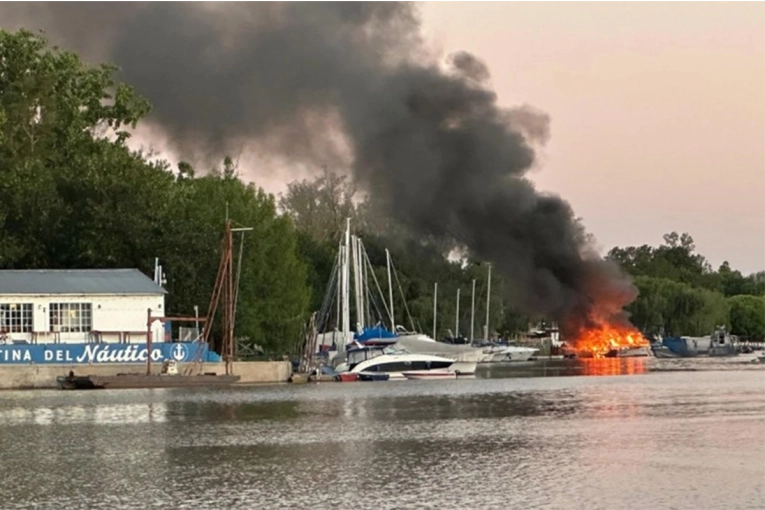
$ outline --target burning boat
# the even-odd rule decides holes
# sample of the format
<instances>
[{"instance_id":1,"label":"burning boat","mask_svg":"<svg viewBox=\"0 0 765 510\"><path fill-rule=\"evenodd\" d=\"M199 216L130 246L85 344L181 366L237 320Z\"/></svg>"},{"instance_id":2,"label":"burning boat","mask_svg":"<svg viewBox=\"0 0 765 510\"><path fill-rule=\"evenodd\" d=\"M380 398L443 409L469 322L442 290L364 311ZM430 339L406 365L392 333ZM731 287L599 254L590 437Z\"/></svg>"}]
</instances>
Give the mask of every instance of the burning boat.
<instances>
[{"instance_id":1,"label":"burning boat","mask_svg":"<svg viewBox=\"0 0 765 510\"><path fill-rule=\"evenodd\" d=\"M639 331L630 326L602 323L584 330L574 339L572 349L578 357L586 358L590 357L597 358L604 358L647 357L651 355L650 344Z\"/></svg>"}]
</instances>

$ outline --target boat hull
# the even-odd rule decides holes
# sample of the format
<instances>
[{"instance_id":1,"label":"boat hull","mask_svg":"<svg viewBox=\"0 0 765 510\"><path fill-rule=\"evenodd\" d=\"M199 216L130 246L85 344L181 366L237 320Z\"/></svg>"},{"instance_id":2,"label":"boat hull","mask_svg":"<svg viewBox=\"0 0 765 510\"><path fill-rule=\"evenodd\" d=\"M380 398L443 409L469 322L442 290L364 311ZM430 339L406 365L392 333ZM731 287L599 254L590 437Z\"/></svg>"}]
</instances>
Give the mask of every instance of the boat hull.
<instances>
[{"instance_id":1,"label":"boat hull","mask_svg":"<svg viewBox=\"0 0 765 510\"><path fill-rule=\"evenodd\" d=\"M295 373L290 377L289 382L290 382L294 384L304 384L308 383L310 377L306 374L299 373Z\"/></svg>"},{"instance_id":2,"label":"boat hull","mask_svg":"<svg viewBox=\"0 0 765 510\"><path fill-rule=\"evenodd\" d=\"M671 350L665 346L660 346L662 347L657 347L653 349L653 353L656 358L661 359L674 359L686 357L694 357L692 356L683 356Z\"/></svg>"},{"instance_id":3,"label":"boat hull","mask_svg":"<svg viewBox=\"0 0 765 510\"><path fill-rule=\"evenodd\" d=\"M357 372L358 380L363 381L388 381L390 378L390 374L386 373L361 372Z\"/></svg>"},{"instance_id":4,"label":"boat hull","mask_svg":"<svg viewBox=\"0 0 765 510\"><path fill-rule=\"evenodd\" d=\"M640 346L638 347L632 347L615 350L613 350L606 354L606 357L626 358L629 357L649 357L652 353L649 346Z\"/></svg>"},{"instance_id":5,"label":"boat hull","mask_svg":"<svg viewBox=\"0 0 765 510\"><path fill-rule=\"evenodd\" d=\"M194 376L176 375L121 374L112 376L90 376L78 377L80 386L84 385L84 379L88 379L92 385L92 388L78 387L66 388L62 389L131 389L154 388L198 387L217 386L228 386L241 380L239 375L198 375Z\"/></svg>"},{"instance_id":6,"label":"boat hull","mask_svg":"<svg viewBox=\"0 0 765 510\"><path fill-rule=\"evenodd\" d=\"M403 374L407 379L414 380L442 380L457 379L458 375L457 372L447 371L442 372L436 371L413 371L409 372L403 372Z\"/></svg>"}]
</instances>

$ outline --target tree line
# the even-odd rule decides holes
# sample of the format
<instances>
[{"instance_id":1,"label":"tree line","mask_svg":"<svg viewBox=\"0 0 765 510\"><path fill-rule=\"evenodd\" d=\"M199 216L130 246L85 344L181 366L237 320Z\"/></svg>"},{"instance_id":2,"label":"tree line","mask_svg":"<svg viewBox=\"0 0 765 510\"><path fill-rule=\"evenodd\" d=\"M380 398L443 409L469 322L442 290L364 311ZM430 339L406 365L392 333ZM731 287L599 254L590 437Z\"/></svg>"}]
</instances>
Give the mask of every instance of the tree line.
<instances>
[{"instance_id":1,"label":"tree line","mask_svg":"<svg viewBox=\"0 0 765 510\"><path fill-rule=\"evenodd\" d=\"M86 66L77 55L50 46L42 35L22 31L0 33L0 263L2 269L135 267L151 275L154 258L159 257L167 274L167 309L174 314L190 314L194 306L206 309L218 270L220 241L226 217L254 231L235 235L237 259L241 248L241 270L235 334L273 353L294 351L311 313L321 307L337 256L337 248L347 218L363 241L376 277L387 297L386 247L391 253L396 269L394 301L398 323L433 335L434 283L438 282L437 336L449 331L469 337L472 281L476 280L475 337L481 339L486 315L487 266L465 254L455 254L436 240L422 240L383 214L372 196L364 197L346 177L324 170L316 179L291 182L279 198L242 179L232 158L225 158L218 167L199 171L185 161L176 167L127 146L131 131L150 111L150 104L129 85L116 80L117 68L110 65ZM690 236L669 234L661 247L615 248L608 254L634 276L641 295L630 307L634 323L642 329L691 334L708 334L717 323L727 323L739 336L765 337L765 272L745 277L724 264L715 272L695 250ZM508 305L502 275L491 273L490 330L510 335L543 318L523 315ZM457 315L457 290L461 298Z\"/></svg>"},{"instance_id":2,"label":"tree line","mask_svg":"<svg viewBox=\"0 0 765 510\"><path fill-rule=\"evenodd\" d=\"M696 253L693 239L689 234L672 232L664 236L664 243L657 247L644 245L638 247L614 248L607 254L632 275L640 294L636 301L630 305L631 319L636 326L648 333L662 333L672 335L708 335L717 325L726 325L730 331L744 338L762 340L765 336L765 270L746 276L731 267L726 260L716 271L701 254Z\"/></svg>"}]
</instances>

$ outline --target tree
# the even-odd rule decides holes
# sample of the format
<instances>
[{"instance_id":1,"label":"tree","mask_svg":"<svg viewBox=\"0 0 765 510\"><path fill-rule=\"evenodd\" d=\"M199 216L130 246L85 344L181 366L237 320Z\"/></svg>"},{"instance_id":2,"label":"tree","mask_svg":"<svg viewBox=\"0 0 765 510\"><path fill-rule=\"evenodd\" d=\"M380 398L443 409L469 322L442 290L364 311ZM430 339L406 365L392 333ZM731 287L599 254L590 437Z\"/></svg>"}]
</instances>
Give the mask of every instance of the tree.
<instances>
[{"instance_id":1,"label":"tree","mask_svg":"<svg viewBox=\"0 0 765 510\"><path fill-rule=\"evenodd\" d=\"M215 280L220 254L219 246L226 216L230 217L236 226L252 227L253 231L242 234L235 233L235 265L242 254L235 332L238 337L246 337L272 352L283 352L293 345L307 316L310 291L306 283L306 267L298 255L298 236L289 218L277 215L275 199L253 184L244 184L236 175L235 167L227 157L222 169L216 169L208 175L199 178L179 177L175 187L172 205L173 214L168 223L165 265L168 276L172 307L181 310L190 310L194 305L207 306Z\"/></svg>"},{"instance_id":2,"label":"tree","mask_svg":"<svg viewBox=\"0 0 765 510\"><path fill-rule=\"evenodd\" d=\"M640 276L634 280L639 292L639 297L628 307L633 323L640 329L648 333L656 333L663 329L667 334L692 336L710 334L718 324L728 324L728 306L724 298L720 293L704 289L698 289L686 284L662 278Z\"/></svg>"},{"instance_id":3,"label":"tree","mask_svg":"<svg viewBox=\"0 0 765 510\"><path fill-rule=\"evenodd\" d=\"M752 339L760 340L765 339L765 297L760 296L739 295L728 298L728 302L730 306L730 319L731 331L735 334Z\"/></svg>"},{"instance_id":4,"label":"tree","mask_svg":"<svg viewBox=\"0 0 765 510\"><path fill-rule=\"evenodd\" d=\"M236 162L226 157L221 167L198 179L189 163L181 163L175 176L165 162L151 163L145 154L129 150L125 144L130 128L149 111L149 104L129 87L114 80L114 66L87 67L76 55L48 47L44 37L24 31L14 33L0 32L0 197L0 268L60 268L135 267L150 275L155 256L160 258L168 275L168 310L179 315L190 315L195 305L206 312L218 269L225 216L254 229L244 241L235 332L274 351L283 351L294 344L306 316L309 293L304 262L298 257L296 232L290 218L278 215L274 197L238 179ZM242 239L237 235L237 262Z\"/></svg>"},{"instance_id":5,"label":"tree","mask_svg":"<svg viewBox=\"0 0 765 510\"><path fill-rule=\"evenodd\" d=\"M356 192L355 186L347 180L347 176L337 174L330 172L325 168L323 174L311 181L305 180L290 183L286 192L280 197L279 206L282 211L291 217L296 227L317 242L322 243L330 240L338 242L341 233L345 231L347 218L351 218L355 222L357 214L354 199Z\"/></svg>"},{"instance_id":6,"label":"tree","mask_svg":"<svg viewBox=\"0 0 765 510\"><path fill-rule=\"evenodd\" d=\"M152 194L152 182L126 178L147 171L168 183L156 166L148 164L138 155L132 155L123 143L129 134L124 128L134 127L137 121L149 111L149 104L128 86L113 80L114 66L103 65L92 68L84 65L75 54L48 48L44 37L23 30L15 33L0 31L0 110L4 119L0 126L0 195L4 197L0 205L0 267L70 267L93 266L93 260L115 261L101 255L85 237L99 238L99 232L93 232L91 227L102 227L96 209L110 207L110 202L121 197L120 193L107 187L116 182L122 191L135 184L135 195ZM144 198L137 206L125 206L123 212L143 214L147 205Z\"/></svg>"}]
</instances>

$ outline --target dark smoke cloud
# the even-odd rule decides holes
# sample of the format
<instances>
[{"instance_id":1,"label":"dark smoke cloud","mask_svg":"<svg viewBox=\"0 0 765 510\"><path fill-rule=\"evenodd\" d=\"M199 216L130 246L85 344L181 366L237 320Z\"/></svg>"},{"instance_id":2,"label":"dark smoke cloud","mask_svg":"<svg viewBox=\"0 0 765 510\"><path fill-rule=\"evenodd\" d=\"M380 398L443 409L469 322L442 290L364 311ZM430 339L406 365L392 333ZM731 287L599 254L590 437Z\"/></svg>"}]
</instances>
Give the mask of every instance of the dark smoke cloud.
<instances>
[{"instance_id":1,"label":"dark smoke cloud","mask_svg":"<svg viewBox=\"0 0 765 510\"><path fill-rule=\"evenodd\" d=\"M452 237L509 277L515 302L529 311L547 313L574 330L591 317L619 315L622 305L634 298L634 289L617 268L592 253L585 235L567 202L538 192L524 175L535 162L534 146L549 138L549 118L532 107L501 108L488 84L489 70L479 59L463 51L450 57L451 69L443 69L421 40L418 14L412 4L387 3L127 4L29 4L0 5L0 17L5 23L45 29L53 40L94 60L104 55L122 67L123 78L149 98L155 107L150 120L160 125L183 155L202 149L217 154L246 145L287 156L296 161L331 162L341 159L329 134L343 132L352 151L350 166L358 182L380 198L392 214L421 234Z\"/></svg>"}]
</instances>

